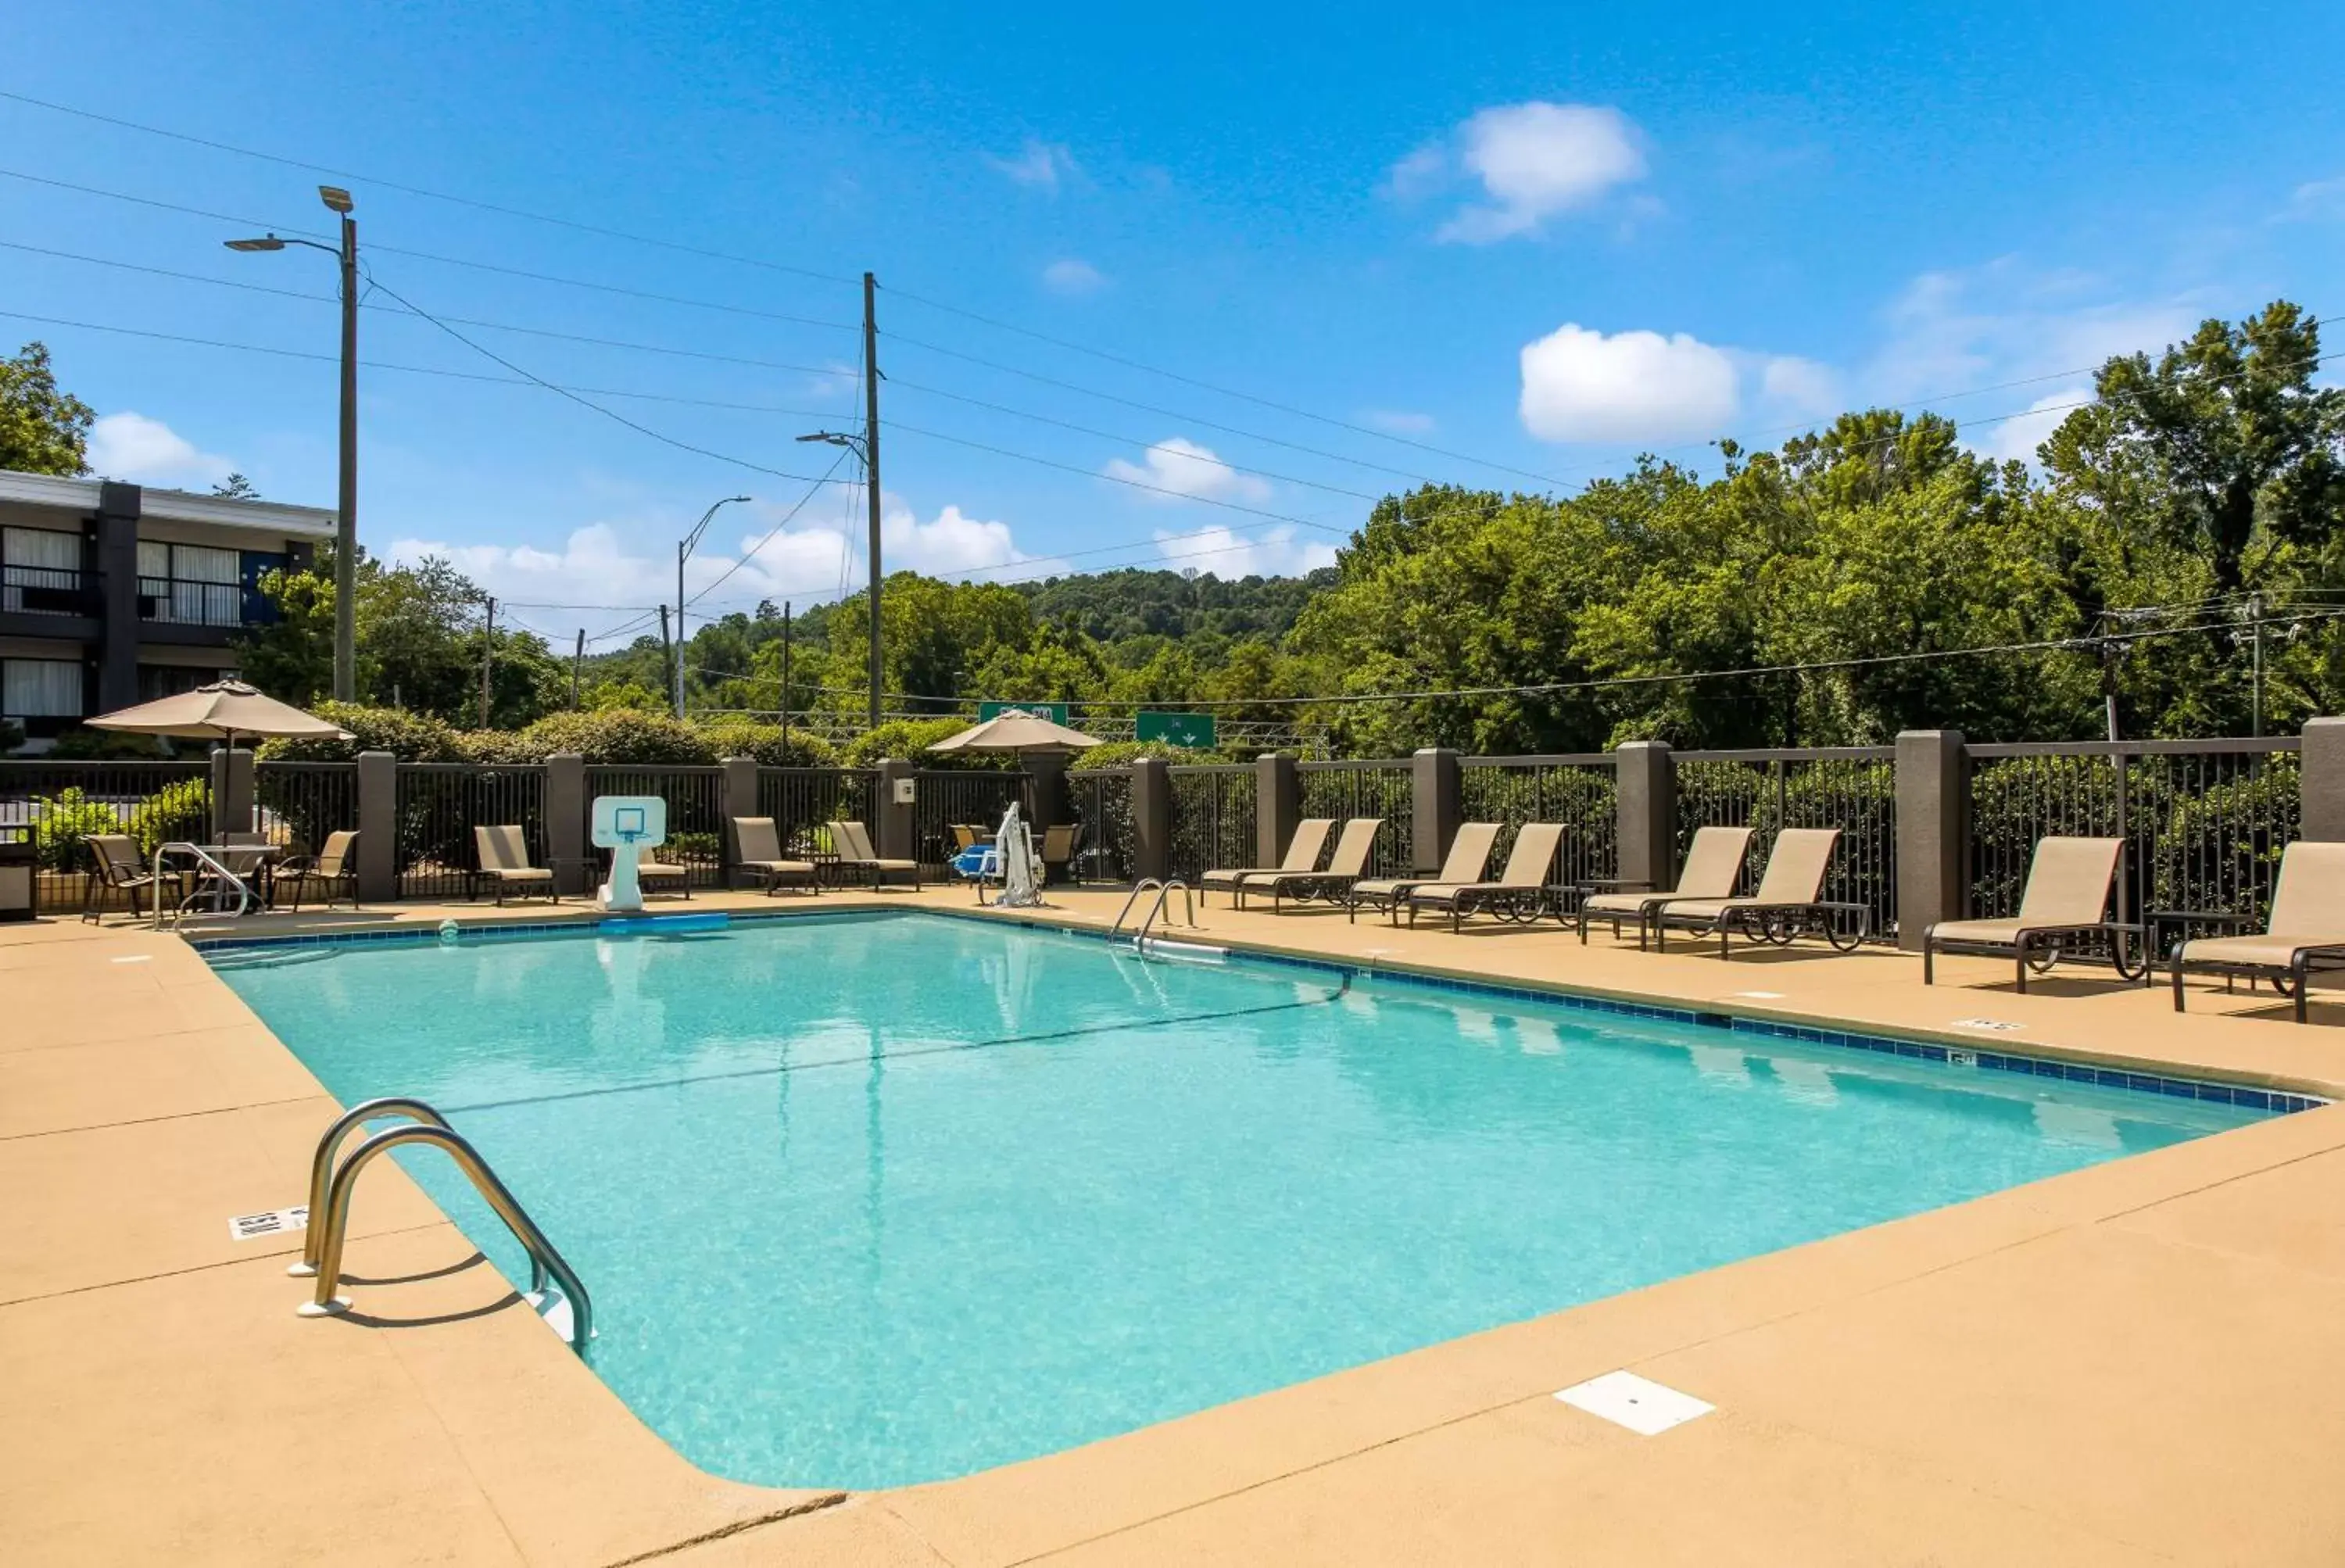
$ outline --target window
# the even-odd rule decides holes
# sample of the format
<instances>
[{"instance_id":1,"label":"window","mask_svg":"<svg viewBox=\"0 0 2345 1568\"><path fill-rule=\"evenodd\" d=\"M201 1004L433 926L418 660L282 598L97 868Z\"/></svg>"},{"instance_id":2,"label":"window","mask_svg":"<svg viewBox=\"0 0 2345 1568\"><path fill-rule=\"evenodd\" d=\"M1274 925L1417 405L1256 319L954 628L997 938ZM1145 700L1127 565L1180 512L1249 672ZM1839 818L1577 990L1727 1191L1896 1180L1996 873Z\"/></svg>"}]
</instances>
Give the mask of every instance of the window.
<instances>
[{"instance_id":1,"label":"window","mask_svg":"<svg viewBox=\"0 0 2345 1568\"><path fill-rule=\"evenodd\" d=\"M28 737L52 737L70 728L83 714L84 671L79 661L10 658L0 661L0 715L21 725Z\"/></svg>"},{"instance_id":2,"label":"window","mask_svg":"<svg viewBox=\"0 0 2345 1568\"><path fill-rule=\"evenodd\" d=\"M55 614L89 614L81 587L82 540L78 534L45 529L8 527L0 530L0 610Z\"/></svg>"},{"instance_id":3,"label":"window","mask_svg":"<svg viewBox=\"0 0 2345 1568\"><path fill-rule=\"evenodd\" d=\"M137 668L138 702L144 703L191 691L201 686L236 677L237 671L187 666L141 664Z\"/></svg>"},{"instance_id":4,"label":"window","mask_svg":"<svg viewBox=\"0 0 2345 1568\"><path fill-rule=\"evenodd\" d=\"M142 618L179 624L235 626L242 624L241 553L235 549L169 544L141 539L137 545Z\"/></svg>"}]
</instances>

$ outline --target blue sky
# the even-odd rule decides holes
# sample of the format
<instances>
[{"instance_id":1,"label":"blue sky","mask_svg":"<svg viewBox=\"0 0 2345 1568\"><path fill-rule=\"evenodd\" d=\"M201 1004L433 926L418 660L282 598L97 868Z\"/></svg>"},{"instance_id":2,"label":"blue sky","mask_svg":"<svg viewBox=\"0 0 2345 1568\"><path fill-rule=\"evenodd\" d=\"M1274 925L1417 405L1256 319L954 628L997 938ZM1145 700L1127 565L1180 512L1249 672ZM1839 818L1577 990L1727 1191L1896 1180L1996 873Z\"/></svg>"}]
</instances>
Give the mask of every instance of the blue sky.
<instances>
[{"instance_id":1,"label":"blue sky","mask_svg":"<svg viewBox=\"0 0 2345 1568\"><path fill-rule=\"evenodd\" d=\"M513 364L685 443L790 474L817 473L836 453L791 438L854 417L858 273L879 276L890 565L1005 579L1070 567L1162 562L1228 573L1320 564L1376 494L1421 476L1528 489L1575 485L1650 449L1700 464L1720 434L1769 443L1819 413L1874 402L1942 408L1985 450L2025 455L2099 359L2286 296L2324 313L2345 307L2345 110L2333 87L2345 8L2154 5L1524 7L872 7L90 5L15 15L0 89L348 172L372 277ZM0 318L0 337L48 341L64 380L105 415L94 460L117 476L200 487L234 466L276 500L331 504L335 429L331 363L107 333L94 325L330 356L331 263L311 251L235 256L219 247L243 226L36 183L24 175L322 233L314 173L0 100L1 310L86 326ZM858 496L763 473L663 444L539 387L462 379L513 373L375 293L362 331L363 375L361 533L378 553L446 552L549 636L608 632L673 590L674 538L721 494L757 498L722 514L691 575L696 615L770 596L807 602L863 579ZM389 181L775 264L750 266L531 221L388 188ZM106 260L315 296L293 298L108 267ZM647 353L544 334L621 340L684 352Z\"/></svg>"}]
</instances>

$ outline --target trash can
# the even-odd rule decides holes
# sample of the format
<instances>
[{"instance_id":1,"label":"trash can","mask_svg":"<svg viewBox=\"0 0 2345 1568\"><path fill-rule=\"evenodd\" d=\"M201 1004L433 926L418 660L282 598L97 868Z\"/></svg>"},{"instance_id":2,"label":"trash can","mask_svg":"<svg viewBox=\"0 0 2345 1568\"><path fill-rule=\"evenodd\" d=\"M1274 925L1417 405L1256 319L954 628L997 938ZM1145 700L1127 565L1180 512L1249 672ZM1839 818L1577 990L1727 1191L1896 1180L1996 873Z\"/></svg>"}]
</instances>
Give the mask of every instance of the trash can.
<instances>
[{"instance_id":1,"label":"trash can","mask_svg":"<svg viewBox=\"0 0 2345 1568\"><path fill-rule=\"evenodd\" d=\"M0 841L0 921L33 920L36 868L36 848L27 839L15 841Z\"/></svg>"}]
</instances>

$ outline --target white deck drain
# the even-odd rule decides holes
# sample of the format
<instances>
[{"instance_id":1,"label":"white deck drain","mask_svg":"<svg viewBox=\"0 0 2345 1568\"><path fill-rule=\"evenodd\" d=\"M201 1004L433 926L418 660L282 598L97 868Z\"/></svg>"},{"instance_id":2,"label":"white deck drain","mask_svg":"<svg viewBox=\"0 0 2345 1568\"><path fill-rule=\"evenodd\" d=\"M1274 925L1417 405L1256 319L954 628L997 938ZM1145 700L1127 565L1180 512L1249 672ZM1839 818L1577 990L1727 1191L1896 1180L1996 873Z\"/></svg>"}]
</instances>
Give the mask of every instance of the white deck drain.
<instances>
[{"instance_id":1,"label":"white deck drain","mask_svg":"<svg viewBox=\"0 0 2345 1568\"><path fill-rule=\"evenodd\" d=\"M303 1231L307 1227L308 1210L306 1205L292 1207L233 1217L228 1221L232 1239L241 1241L268 1236Z\"/></svg>"},{"instance_id":2,"label":"white deck drain","mask_svg":"<svg viewBox=\"0 0 2345 1568\"><path fill-rule=\"evenodd\" d=\"M2021 1029L2025 1026L2018 1023L1974 1017L1954 1020L1950 1026L1992 1032L2008 1032Z\"/></svg>"},{"instance_id":3,"label":"white deck drain","mask_svg":"<svg viewBox=\"0 0 2345 1568\"><path fill-rule=\"evenodd\" d=\"M1713 1405L1626 1370L1616 1370L1557 1392L1556 1400L1646 1436L1653 1436L1712 1411Z\"/></svg>"}]
</instances>

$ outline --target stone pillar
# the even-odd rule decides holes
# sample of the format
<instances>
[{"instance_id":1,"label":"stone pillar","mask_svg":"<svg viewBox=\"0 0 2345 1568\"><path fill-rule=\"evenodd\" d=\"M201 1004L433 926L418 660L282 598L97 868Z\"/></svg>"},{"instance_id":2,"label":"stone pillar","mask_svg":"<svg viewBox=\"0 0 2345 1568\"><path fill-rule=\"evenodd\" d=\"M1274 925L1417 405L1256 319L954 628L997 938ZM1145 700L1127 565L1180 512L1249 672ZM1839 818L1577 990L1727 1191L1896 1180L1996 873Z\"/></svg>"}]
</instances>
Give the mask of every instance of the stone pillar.
<instances>
[{"instance_id":1,"label":"stone pillar","mask_svg":"<svg viewBox=\"0 0 2345 1568\"><path fill-rule=\"evenodd\" d=\"M2301 838L2320 840L2345 840L2345 717L2311 718L2304 726L2301 738Z\"/></svg>"},{"instance_id":2,"label":"stone pillar","mask_svg":"<svg viewBox=\"0 0 2345 1568\"><path fill-rule=\"evenodd\" d=\"M916 805L896 803L897 781L914 779L917 770L910 761L888 758L878 763L878 790L874 823L870 824L878 854L882 859L916 859Z\"/></svg>"},{"instance_id":3,"label":"stone pillar","mask_svg":"<svg viewBox=\"0 0 2345 1568\"><path fill-rule=\"evenodd\" d=\"M255 829L255 754L249 748L224 751L217 750L212 754L214 782L215 827L218 833L249 833Z\"/></svg>"},{"instance_id":4,"label":"stone pillar","mask_svg":"<svg viewBox=\"0 0 2345 1568\"><path fill-rule=\"evenodd\" d=\"M1281 862L1299 820L1300 794L1296 759L1282 752L1259 755L1256 764L1257 824L1256 864L1274 867Z\"/></svg>"},{"instance_id":5,"label":"stone pillar","mask_svg":"<svg viewBox=\"0 0 2345 1568\"><path fill-rule=\"evenodd\" d=\"M1657 890L1675 886L1677 821L1675 767L1668 744L1655 741L1629 741L1617 748L1618 876L1627 881L1645 883Z\"/></svg>"},{"instance_id":6,"label":"stone pillar","mask_svg":"<svg viewBox=\"0 0 2345 1568\"><path fill-rule=\"evenodd\" d=\"M1452 748L1430 748L1418 749L1413 757L1412 855L1416 872L1429 874L1439 871L1462 820L1459 754Z\"/></svg>"},{"instance_id":7,"label":"stone pillar","mask_svg":"<svg viewBox=\"0 0 2345 1568\"><path fill-rule=\"evenodd\" d=\"M758 816L758 762L750 758L726 758L721 760L722 774L720 808L725 819L720 833L721 886L729 889L735 885L734 869L740 857L732 824L734 819Z\"/></svg>"},{"instance_id":8,"label":"stone pillar","mask_svg":"<svg viewBox=\"0 0 2345 1568\"><path fill-rule=\"evenodd\" d=\"M1896 921L1901 949L1920 952L1924 932L1934 922L1965 918L1969 902L1967 767L1964 735L1954 730L1901 731L1895 741Z\"/></svg>"},{"instance_id":9,"label":"stone pillar","mask_svg":"<svg viewBox=\"0 0 2345 1568\"><path fill-rule=\"evenodd\" d=\"M357 895L361 901L381 903L394 901L398 895L396 849L397 825L397 778L395 756L388 751L360 752L356 762L356 784L358 799Z\"/></svg>"},{"instance_id":10,"label":"stone pillar","mask_svg":"<svg viewBox=\"0 0 2345 1568\"><path fill-rule=\"evenodd\" d=\"M1142 759L1132 764L1131 808L1133 820L1132 876L1136 880L1170 878L1173 873L1172 857L1172 788L1167 762L1160 759Z\"/></svg>"},{"instance_id":11,"label":"stone pillar","mask_svg":"<svg viewBox=\"0 0 2345 1568\"><path fill-rule=\"evenodd\" d=\"M1039 846L1041 833L1049 828L1070 820L1067 773L1071 757L1067 752L1033 752L1021 759L1031 779L1030 800L1032 812L1031 824Z\"/></svg>"},{"instance_id":12,"label":"stone pillar","mask_svg":"<svg viewBox=\"0 0 2345 1568\"><path fill-rule=\"evenodd\" d=\"M587 795L583 755L564 753L548 756L544 761L544 815L547 857L555 866L557 893L566 896L584 896L592 890L595 878L588 862L588 820L591 804Z\"/></svg>"},{"instance_id":13,"label":"stone pillar","mask_svg":"<svg viewBox=\"0 0 2345 1568\"><path fill-rule=\"evenodd\" d=\"M137 567L137 534L142 507L142 490L136 484L103 481L96 516L96 567L101 575L102 628L99 654L98 713L134 706L138 701L137 653L140 627Z\"/></svg>"}]
</instances>

